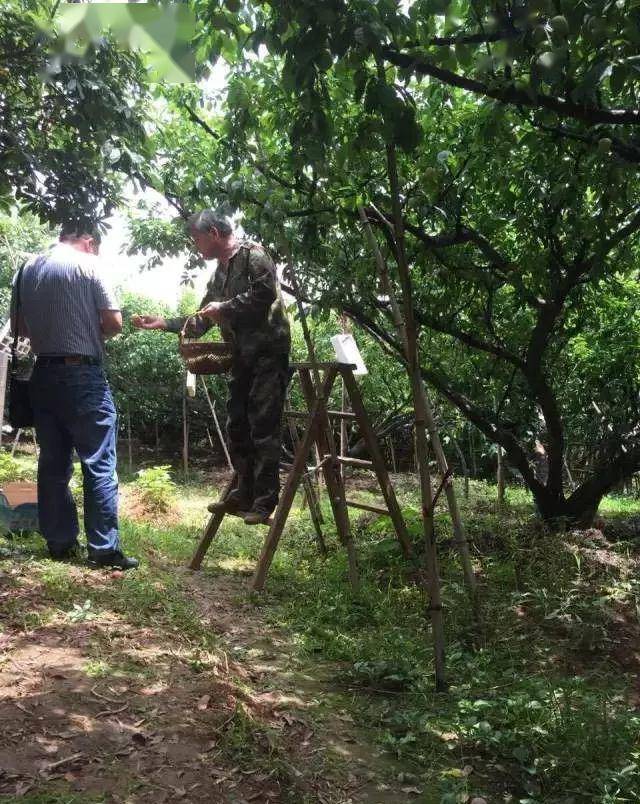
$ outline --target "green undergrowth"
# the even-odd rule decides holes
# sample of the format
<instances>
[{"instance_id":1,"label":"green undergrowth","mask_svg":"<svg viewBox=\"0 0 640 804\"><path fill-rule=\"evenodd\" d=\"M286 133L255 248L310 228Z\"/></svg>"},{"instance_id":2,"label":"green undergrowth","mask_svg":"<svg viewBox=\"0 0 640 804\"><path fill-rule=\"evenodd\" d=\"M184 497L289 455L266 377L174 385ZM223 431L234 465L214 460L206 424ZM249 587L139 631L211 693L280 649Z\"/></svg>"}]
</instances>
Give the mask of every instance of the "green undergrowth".
<instances>
[{"instance_id":1,"label":"green undergrowth","mask_svg":"<svg viewBox=\"0 0 640 804\"><path fill-rule=\"evenodd\" d=\"M311 661L321 658L338 663L333 684L351 696L354 715L392 753L421 769L422 780L431 790L435 786L442 802L464 801L468 795L533 804L545 802L619 802L640 800L640 715L628 700L634 668L616 665L611 656L617 645L616 620L628 616L630 628L637 627L640 582L631 570L590 564L587 558L559 536L545 533L533 520L530 508L518 496L499 517L487 489L484 496L476 490L464 508L468 530L477 546L473 556L482 589L485 623L481 630L472 624L459 563L451 549L448 517L440 508L437 516L447 637L448 694L434 693L431 637L418 567L402 559L386 519L355 528L361 569L361 591L354 597L347 585L344 552L336 547L324 562L315 554L308 524L302 519L292 525L271 571L268 617L294 632L297 649ZM419 510L415 500L404 507L416 548L420 549ZM628 563L633 557L626 545L618 552Z\"/></svg>"},{"instance_id":2,"label":"green undergrowth","mask_svg":"<svg viewBox=\"0 0 640 804\"><path fill-rule=\"evenodd\" d=\"M640 582L637 571L638 545L630 542L604 546L593 537L549 535L536 521L525 493L509 488L504 511L496 511L495 488L472 482L469 499L460 498L483 600L484 627L473 624L443 499L436 512L445 617L448 693L434 693L431 635L422 578L420 506L409 483L399 493L417 556L413 561L403 560L387 519L366 514L352 519L361 573L361 588L356 595L348 587L345 555L328 523L325 528L330 555L320 558L307 512L294 508L271 569L265 595L254 598L262 615L289 634L293 659L313 673L317 667L342 707L347 704L359 731L406 767L417 801L452 804L476 797L521 804L563 804L640 802L640 716L630 695L636 672L633 647L639 643ZM133 624L158 626L164 635L191 646L194 666L216 645L185 587L184 571L205 522L204 503L212 491L189 484L176 490L183 509L182 525L162 526L122 521L124 549L144 559L141 569L107 584L90 584L90 571L49 562L39 539L13 543L19 569L9 581L19 587L26 576L39 586L42 608L25 613L16 605L14 625L32 629L64 615L70 623L106 613ZM202 578L213 585L222 573L250 578L265 532L228 517L207 556ZM272 738L238 712L229 727L226 749L232 757L253 759ZM137 672L98 650L84 670L93 678ZM604 518L638 515L640 504L625 498L608 498L602 506ZM287 762L276 742L267 750L286 785ZM319 716L329 716L335 697L327 696ZM324 505L325 521L331 523L330 510Z\"/></svg>"}]
</instances>

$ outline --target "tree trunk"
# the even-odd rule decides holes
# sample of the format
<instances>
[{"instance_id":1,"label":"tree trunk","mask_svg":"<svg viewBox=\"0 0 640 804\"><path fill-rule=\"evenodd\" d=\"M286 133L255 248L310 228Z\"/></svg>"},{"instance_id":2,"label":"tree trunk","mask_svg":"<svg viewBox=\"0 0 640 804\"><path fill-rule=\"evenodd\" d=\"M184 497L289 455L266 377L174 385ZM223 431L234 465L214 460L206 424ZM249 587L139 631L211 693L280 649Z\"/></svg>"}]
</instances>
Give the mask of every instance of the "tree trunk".
<instances>
[{"instance_id":1,"label":"tree trunk","mask_svg":"<svg viewBox=\"0 0 640 804\"><path fill-rule=\"evenodd\" d=\"M542 520L553 530L563 530L567 528L586 528L591 527L602 499L606 492L586 489L587 484L582 484L568 499L561 494L556 496L543 487L542 491L535 489L532 492L537 511Z\"/></svg>"}]
</instances>

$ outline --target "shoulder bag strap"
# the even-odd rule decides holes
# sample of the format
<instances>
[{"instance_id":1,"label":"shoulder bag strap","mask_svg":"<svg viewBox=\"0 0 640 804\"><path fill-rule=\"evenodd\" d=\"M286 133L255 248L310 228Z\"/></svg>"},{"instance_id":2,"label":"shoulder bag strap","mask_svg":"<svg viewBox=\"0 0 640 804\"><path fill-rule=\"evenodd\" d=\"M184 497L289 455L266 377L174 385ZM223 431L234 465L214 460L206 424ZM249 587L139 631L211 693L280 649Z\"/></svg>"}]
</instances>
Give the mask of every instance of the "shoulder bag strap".
<instances>
[{"instance_id":1,"label":"shoulder bag strap","mask_svg":"<svg viewBox=\"0 0 640 804\"><path fill-rule=\"evenodd\" d=\"M15 303L13 312L14 324L14 334L11 351L12 366L15 366L16 362L17 349L19 337L19 320L21 308L21 292L22 276L26 263L23 263L18 271L15 288Z\"/></svg>"}]
</instances>

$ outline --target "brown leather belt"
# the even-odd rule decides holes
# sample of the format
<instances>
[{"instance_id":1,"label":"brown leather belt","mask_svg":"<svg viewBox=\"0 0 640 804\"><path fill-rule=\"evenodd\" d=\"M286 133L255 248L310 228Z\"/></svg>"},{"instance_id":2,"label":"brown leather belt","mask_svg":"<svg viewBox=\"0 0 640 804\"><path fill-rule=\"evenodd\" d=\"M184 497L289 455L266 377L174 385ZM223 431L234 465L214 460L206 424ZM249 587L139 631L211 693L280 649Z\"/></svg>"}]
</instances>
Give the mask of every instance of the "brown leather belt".
<instances>
[{"instance_id":1,"label":"brown leather belt","mask_svg":"<svg viewBox=\"0 0 640 804\"><path fill-rule=\"evenodd\" d=\"M98 366L102 365L102 361L94 357L82 355L41 355L37 357L37 363L41 365L71 365L78 366L83 365Z\"/></svg>"}]
</instances>

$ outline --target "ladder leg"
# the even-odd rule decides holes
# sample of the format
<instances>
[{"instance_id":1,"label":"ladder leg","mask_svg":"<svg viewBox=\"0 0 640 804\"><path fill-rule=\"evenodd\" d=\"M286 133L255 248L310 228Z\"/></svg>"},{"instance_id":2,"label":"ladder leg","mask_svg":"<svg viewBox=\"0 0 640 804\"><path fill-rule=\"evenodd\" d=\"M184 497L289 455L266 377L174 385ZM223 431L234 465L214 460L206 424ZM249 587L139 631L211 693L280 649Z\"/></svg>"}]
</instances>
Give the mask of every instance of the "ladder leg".
<instances>
[{"instance_id":1,"label":"ladder leg","mask_svg":"<svg viewBox=\"0 0 640 804\"><path fill-rule=\"evenodd\" d=\"M406 558L411 557L412 551L407 529L392 485L385 464L384 459L364 404L361 393L351 369L343 369L342 374L352 407L358 418L358 422L372 461L374 470L397 535L403 553Z\"/></svg>"},{"instance_id":2,"label":"ladder leg","mask_svg":"<svg viewBox=\"0 0 640 804\"><path fill-rule=\"evenodd\" d=\"M311 409L309 422L303 437L297 447L293 464L286 481L271 525L265 540L262 551L257 564L251 586L254 591L262 591L265 583L267 574L271 564L281 536L299 484L306 467L307 457L316 436L323 395L328 396L331 387L328 376L324 382L318 398L314 401ZM336 378L334 372L331 382Z\"/></svg>"},{"instance_id":3,"label":"ladder leg","mask_svg":"<svg viewBox=\"0 0 640 804\"><path fill-rule=\"evenodd\" d=\"M209 520L202 538L190 562L189 567L192 570L199 570L205 555L223 520L225 513L222 511L212 515Z\"/></svg>"},{"instance_id":4,"label":"ladder leg","mask_svg":"<svg viewBox=\"0 0 640 804\"><path fill-rule=\"evenodd\" d=\"M326 397L320 396L319 424L316 439L321 455L330 454L330 459L323 469L324 476L327 487L339 537L346 550L348 562L350 583L354 592L359 590L359 575L356 553L351 531L345 498L344 487L338 465L336 448L326 407L327 392ZM305 369L300 371L300 378L302 390L308 406L316 396L309 370ZM337 369L329 369L326 374L324 384L330 379L329 390L333 383Z\"/></svg>"},{"instance_id":5,"label":"ladder leg","mask_svg":"<svg viewBox=\"0 0 640 804\"><path fill-rule=\"evenodd\" d=\"M325 542L321 524L321 512L319 508L318 502L312 482L309 477L303 476L303 486L316 536L317 543L319 552L322 556L326 556L328 551Z\"/></svg>"},{"instance_id":6,"label":"ladder leg","mask_svg":"<svg viewBox=\"0 0 640 804\"><path fill-rule=\"evenodd\" d=\"M316 494L311 479L303 473L302 481L304 490L315 532L319 551L322 556L327 556L327 550L322 529L322 518ZM294 451L297 451L300 443L300 439L295 425L289 418L288 423L288 427ZM285 415L289 412L288 401Z\"/></svg>"},{"instance_id":7,"label":"ladder leg","mask_svg":"<svg viewBox=\"0 0 640 804\"><path fill-rule=\"evenodd\" d=\"M223 511L212 514L208 522L203 535L188 567L193 570L199 570L205 555L223 520L225 513ZM229 492L233 487L236 477L235 471L231 478L226 484L220 497L220 500L224 500Z\"/></svg>"}]
</instances>

